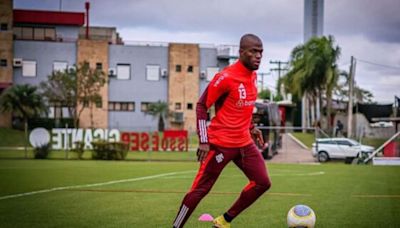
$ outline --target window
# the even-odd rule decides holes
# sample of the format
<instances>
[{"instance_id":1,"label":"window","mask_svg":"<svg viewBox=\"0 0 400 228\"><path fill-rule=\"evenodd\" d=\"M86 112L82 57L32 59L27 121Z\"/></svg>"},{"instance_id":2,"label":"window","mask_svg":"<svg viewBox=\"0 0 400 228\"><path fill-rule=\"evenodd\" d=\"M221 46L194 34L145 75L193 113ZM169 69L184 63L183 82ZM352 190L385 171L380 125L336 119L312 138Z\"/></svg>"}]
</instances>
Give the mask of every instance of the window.
<instances>
[{"instance_id":1,"label":"window","mask_svg":"<svg viewBox=\"0 0 400 228\"><path fill-rule=\"evenodd\" d=\"M110 111L135 111L135 102L109 102L109 104L108 106Z\"/></svg>"},{"instance_id":2,"label":"window","mask_svg":"<svg viewBox=\"0 0 400 228\"><path fill-rule=\"evenodd\" d=\"M211 81L215 75L217 72L218 74L219 68L217 67L208 67L207 70L207 81Z\"/></svg>"},{"instance_id":3,"label":"window","mask_svg":"<svg viewBox=\"0 0 400 228\"><path fill-rule=\"evenodd\" d=\"M182 103L179 102L175 103L175 110L181 110L181 104Z\"/></svg>"},{"instance_id":4,"label":"window","mask_svg":"<svg viewBox=\"0 0 400 228\"><path fill-rule=\"evenodd\" d=\"M160 77L160 66L156 65L147 65L146 68L146 79L150 81L158 81Z\"/></svg>"},{"instance_id":5,"label":"window","mask_svg":"<svg viewBox=\"0 0 400 228\"><path fill-rule=\"evenodd\" d=\"M108 105L108 110L111 111L115 111L116 109L115 110L116 102L109 102Z\"/></svg>"},{"instance_id":6,"label":"window","mask_svg":"<svg viewBox=\"0 0 400 228\"><path fill-rule=\"evenodd\" d=\"M6 23L1 23L0 28L1 31L7 31L8 29L8 24Z\"/></svg>"},{"instance_id":7,"label":"window","mask_svg":"<svg viewBox=\"0 0 400 228\"><path fill-rule=\"evenodd\" d=\"M62 107L62 118L71 118L68 108L69 107Z\"/></svg>"},{"instance_id":8,"label":"window","mask_svg":"<svg viewBox=\"0 0 400 228\"><path fill-rule=\"evenodd\" d=\"M127 80L130 79L130 65L128 64L118 64L117 67L117 79Z\"/></svg>"},{"instance_id":9,"label":"window","mask_svg":"<svg viewBox=\"0 0 400 228\"><path fill-rule=\"evenodd\" d=\"M0 62L0 66L3 67L7 67L7 59L1 59Z\"/></svg>"},{"instance_id":10,"label":"window","mask_svg":"<svg viewBox=\"0 0 400 228\"><path fill-rule=\"evenodd\" d=\"M48 111L49 111L48 114L48 118L54 118L55 116L55 108L54 107L50 107Z\"/></svg>"},{"instance_id":11,"label":"window","mask_svg":"<svg viewBox=\"0 0 400 228\"><path fill-rule=\"evenodd\" d=\"M23 61L22 74L22 76L27 77L36 77L36 61Z\"/></svg>"},{"instance_id":12,"label":"window","mask_svg":"<svg viewBox=\"0 0 400 228\"><path fill-rule=\"evenodd\" d=\"M120 110L121 109L121 105L120 104L122 103L118 102L115 102L115 110Z\"/></svg>"},{"instance_id":13,"label":"window","mask_svg":"<svg viewBox=\"0 0 400 228\"><path fill-rule=\"evenodd\" d=\"M193 110L193 104L192 103L188 103L187 106L188 111L189 110Z\"/></svg>"},{"instance_id":14,"label":"window","mask_svg":"<svg viewBox=\"0 0 400 228\"><path fill-rule=\"evenodd\" d=\"M189 65L187 71L188 72L193 72L193 66L191 65Z\"/></svg>"},{"instance_id":15,"label":"window","mask_svg":"<svg viewBox=\"0 0 400 228\"><path fill-rule=\"evenodd\" d=\"M13 30L15 38L16 39L36 40L54 40L56 39L56 35L55 28L32 27L20 27L16 26L12 28L14 29Z\"/></svg>"},{"instance_id":16,"label":"window","mask_svg":"<svg viewBox=\"0 0 400 228\"><path fill-rule=\"evenodd\" d=\"M148 109L148 105L149 107L150 102L141 102L141 112L146 112Z\"/></svg>"},{"instance_id":17,"label":"window","mask_svg":"<svg viewBox=\"0 0 400 228\"><path fill-rule=\"evenodd\" d=\"M33 28L31 27L23 27L22 30L22 39L32 40L33 38Z\"/></svg>"},{"instance_id":18,"label":"window","mask_svg":"<svg viewBox=\"0 0 400 228\"><path fill-rule=\"evenodd\" d=\"M45 28L44 33L44 39L47 40L54 40L56 39L56 35L55 30L54 28Z\"/></svg>"},{"instance_id":19,"label":"window","mask_svg":"<svg viewBox=\"0 0 400 228\"><path fill-rule=\"evenodd\" d=\"M15 39L21 39L22 37L22 28L20 27L13 27L13 31Z\"/></svg>"},{"instance_id":20,"label":"window","mask_svg":"<svg viewBox=\"0 0 400 228\"><path fill-rule=\"evenodd\" d=\"M129 107L128 103L124 102L122 103L120 103L120 110L123 111L128 111L128 107Z\"/></svg>"},{"instance_id":21,"label":"window","mask_svg":"<svg viewBox=\"0 0 400 228\"><path fill-rule=\"evenodd\" d=\"M102 70L102 63L101 62L97 62L96 65L96 70Z\"/></svg>"},{"instance_id":22,"label":"window","mask_svg":"<svg viewBox=\"0 0 400 228\"><path fill-rule=\"evenodd\" d=\"M53 62L53 70L54 72L59 71L63 72L67 69L68 65L68 63L66 62Z\"/></svg>"},{"instance_id":23,"label":"window","mask_svg":"<svg viewBox=\"0 0 400 228\"><path fill-rule=\"evenodd\" d=\"M128 108L129 111L135 111L135 103L133 102L129 102L128 105L129 105Z\"/></svg>"},{"instance_id":24,"label":"window","mask_svg":"<svg viewBox=\"0 0 400 228\"><path fill-rule=\"evenodd\" d=\"M176 72L181 72L181 67L182 69L181 65L176 65L176 69L175 67Z\"/></svg>"},{"instance_id":25,"label":"window","mask_svg":"<svg viewBox=\"0 0 400 228\"><path fill-rule=\"evenodd\" d=\"M43 28L34 28L34 40L44 40L45 36L45 29Z\"/></svg>"}]
</instances>

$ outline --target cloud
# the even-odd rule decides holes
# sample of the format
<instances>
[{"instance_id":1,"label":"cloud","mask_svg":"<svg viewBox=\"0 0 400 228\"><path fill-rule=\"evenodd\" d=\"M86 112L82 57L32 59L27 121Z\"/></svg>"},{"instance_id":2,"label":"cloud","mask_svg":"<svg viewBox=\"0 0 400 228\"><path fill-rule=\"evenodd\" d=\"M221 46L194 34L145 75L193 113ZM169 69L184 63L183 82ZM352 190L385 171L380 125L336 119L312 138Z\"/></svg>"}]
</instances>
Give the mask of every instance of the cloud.
<instances>
[{"instance_id":1,"label":"cloud","mask_svg":"<svg viewBox=\"0 0 400 228\"><path fill-rule=\"evenodd\" d=\"M260 71L267 72L276 66L269 64L269 60L276 60L287 61L291 51L295 46L303 42L303 0L249 0L245 1L237 0L125 0L114 1L100 0L91 0L90 21L92 25L116 27L124 40L129 40L202 43L221 44L237 44L241 35L248 32L257 34L264 42L264 56ZM333 34L342 50L342 54L339 64L344 70L348 70L351 55L358 59L393 66L400 66L400 4L400 0L325 0L324 25L324 34ZM371 90L378 100L387 100L395 94L399 95L399 70L366 63L358 61L356 80L361 87ZM84 12L84 0L63 1L45 0L14 0L14 8L25 8L51 10L59 10L61 1L63 10ZM278 75L274 72L266 77L273 86Z\"/></svg>"},{"instance_id":2,"label":"cloud","mask_svg":"<svg viewBox=\"0 0 400 228\"><path fill-rule=\"evenodd\" d=\"M400 42L400 15L399 11L400 7L400 1L396 0L381 0L377 1L371 0L354 0L350 1L346 0L337 0L333 1L325 1L325 32L340 35L362 35L371 40L371 41L384 42Z\"/></svg>"},{"instance_id":3,"label":"cloud","mask_svg":"<svg viewBox=\"0 0 400 228\"><path fill-rule=\"evenodd\" d=\"M339 62L339 66L343 65L340 69L349 71L350 56L354 56L357 59L355 81L362 88L371 91L378 102L392 102L394 95L400 95L400 43L388 43L383 41L379 42L373 41L364 36L357 35L355 36L337 36L336 40L338 45L342 48L342 55Z\"/></svg>"}]
</instances>

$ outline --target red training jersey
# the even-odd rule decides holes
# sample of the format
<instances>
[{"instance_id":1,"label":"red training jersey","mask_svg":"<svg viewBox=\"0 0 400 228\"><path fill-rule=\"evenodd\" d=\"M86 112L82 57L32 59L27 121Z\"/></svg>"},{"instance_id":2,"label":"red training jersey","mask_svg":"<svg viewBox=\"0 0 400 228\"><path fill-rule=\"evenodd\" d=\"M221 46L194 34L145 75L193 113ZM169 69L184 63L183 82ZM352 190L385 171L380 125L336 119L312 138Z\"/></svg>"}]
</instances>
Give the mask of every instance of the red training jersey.
<instances>
[{"instance_id":1,"label":"red training jersey","mask_svg":"<svg viewBox=\"0 0 400 228\"><path fill-rule=\"evenodd\" d=\"M248 69L239 61L238 61L216 74L200 98L196 106L197 124L197 131L200 143L209 143L224 147L234 148L249 145L252 141L249 129L252 125L251 122L254 105L257 95L256 78L256 73ZM206 123L207 117L207 110L214 104L215 106L215 115L207 129Z\"/></svg>"}]
</instances>

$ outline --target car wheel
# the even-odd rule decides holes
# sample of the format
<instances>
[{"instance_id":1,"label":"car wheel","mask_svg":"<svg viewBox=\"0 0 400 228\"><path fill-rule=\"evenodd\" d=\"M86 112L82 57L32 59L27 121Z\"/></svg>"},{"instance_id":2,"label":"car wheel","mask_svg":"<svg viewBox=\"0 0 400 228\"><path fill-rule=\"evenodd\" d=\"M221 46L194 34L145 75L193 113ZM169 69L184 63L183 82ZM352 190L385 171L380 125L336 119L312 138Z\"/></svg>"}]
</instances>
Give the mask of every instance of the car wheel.
<instances>
[{"instance_id":1,"label":"car wheel","mask_svg":"<svg viewBox=\"0 0 400 228\"><path fill-rule=\"evenodd\" d=\"M356 157L346 157L345 160L345 164L351 164Z\"/></svg>"},{"instance_id":2,"label":"car wheel","mask_svg":"<svg viewBox=\"0 0 400 228\"><path fill-rule=\"evenodd\" d=\"M329 160L329 157L327 153L325 152L319 152L318 157L318 161L321 162L325 162Z\"/></svg>"}]
</instances>

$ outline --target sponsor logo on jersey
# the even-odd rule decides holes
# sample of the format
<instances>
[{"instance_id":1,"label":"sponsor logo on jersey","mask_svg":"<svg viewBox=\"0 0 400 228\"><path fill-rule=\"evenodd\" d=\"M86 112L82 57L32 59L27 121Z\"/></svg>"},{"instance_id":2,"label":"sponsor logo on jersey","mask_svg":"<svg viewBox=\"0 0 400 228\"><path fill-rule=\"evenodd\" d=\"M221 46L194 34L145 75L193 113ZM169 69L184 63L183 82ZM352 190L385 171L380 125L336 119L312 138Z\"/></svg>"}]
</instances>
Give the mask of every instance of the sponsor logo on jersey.
<instances>
[{"instance_id":1,"label":"sponsor logo on jersey","mask_svg":"<svg viewBox=\"0 0 400 228\"><path fill-rule=\"evenodd\" d=\"M253 101L251 100L243 100L241 99L237 101L236 106L239 108L250 106L253 106L255 103L254 99Z\"/></svg>"}]
</instances>

